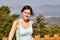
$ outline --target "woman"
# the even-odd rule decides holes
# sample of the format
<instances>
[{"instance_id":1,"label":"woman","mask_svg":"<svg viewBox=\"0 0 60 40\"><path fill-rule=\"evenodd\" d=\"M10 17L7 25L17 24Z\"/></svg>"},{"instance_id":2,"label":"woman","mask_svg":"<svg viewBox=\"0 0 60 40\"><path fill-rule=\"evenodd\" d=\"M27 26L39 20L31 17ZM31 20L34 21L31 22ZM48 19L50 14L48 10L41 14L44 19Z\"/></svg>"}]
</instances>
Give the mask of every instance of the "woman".
<instances>
[{"instance_id":1,"label":"woman","mask_svg":"<svg viewBox=\"0 0 60 40\"><path fill-rule=\"evenodd\" d=\"M32 37L33 29L32 28L32 24L35 23L31 20L29 20L30 16L33 15L33 11L31 7L28 5L27 5L23 7L21 11L22 15L22 18L18 19L20 20L15 20L13 23L11 30L8 37L8 40L12 40L13 37L16 30L16 40L34 40ZM19 27L18 25L19 23Z\"/></svg>"}]
</instances>

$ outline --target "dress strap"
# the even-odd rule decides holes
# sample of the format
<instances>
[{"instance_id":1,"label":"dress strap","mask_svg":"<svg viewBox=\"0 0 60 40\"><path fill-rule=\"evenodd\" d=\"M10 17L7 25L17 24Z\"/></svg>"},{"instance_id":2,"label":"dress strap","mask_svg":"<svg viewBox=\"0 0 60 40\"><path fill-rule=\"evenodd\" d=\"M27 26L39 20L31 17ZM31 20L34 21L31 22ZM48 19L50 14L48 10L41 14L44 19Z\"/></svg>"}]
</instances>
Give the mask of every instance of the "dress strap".
<instances>
[{"instance_id":1,"label":"dress strap","mask_svg":"<svg viewBox=\"0 0 60 40\"><path fill-rule=\"evenodd\" d=\"M18 21L18 40L20 40L20 34L19 36L20 32L20 18Z\"/></svg>"}]
</instances>

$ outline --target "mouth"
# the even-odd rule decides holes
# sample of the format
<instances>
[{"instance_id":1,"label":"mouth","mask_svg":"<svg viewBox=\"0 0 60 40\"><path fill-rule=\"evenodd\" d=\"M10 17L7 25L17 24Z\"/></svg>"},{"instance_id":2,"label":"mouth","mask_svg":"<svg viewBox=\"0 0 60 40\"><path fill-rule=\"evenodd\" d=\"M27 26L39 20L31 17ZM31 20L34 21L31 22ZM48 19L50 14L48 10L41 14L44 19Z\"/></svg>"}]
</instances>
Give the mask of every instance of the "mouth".
<instances>
[{"instance_id":1,"label":"mouth","mask_svg":"<svg viewBox=\"0 0 60 40\"><path fill-rule=\"evenodd\" d=\"M28 18L28 16L25 16L25 18Z\"/></svg>"}]
</instances>

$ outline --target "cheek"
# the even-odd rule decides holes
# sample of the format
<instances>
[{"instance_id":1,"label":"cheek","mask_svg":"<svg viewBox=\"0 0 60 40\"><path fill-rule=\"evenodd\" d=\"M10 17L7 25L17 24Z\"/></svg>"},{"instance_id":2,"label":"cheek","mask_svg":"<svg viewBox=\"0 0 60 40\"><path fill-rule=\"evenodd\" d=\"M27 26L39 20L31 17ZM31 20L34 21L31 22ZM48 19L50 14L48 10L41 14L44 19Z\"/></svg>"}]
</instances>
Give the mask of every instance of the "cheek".
<instances>
[{"instance_id":1,"label":"cheek","mask_svg":"<svg viewBox=\"0 0 60 40\"><path fill-rule=\"evenodd\" d=\"M24 13L23 13L23 16L28 16L29 18L30 14Z\"/></svg>"},{"instance_id":2,"label":"cheek","mask_svg":"<svg viewBox=\"0 0 60 40\"><path fill-rule=\"evenodd\" d=\"M23 12L22 14L23 18L25 15Z\"/></svg>"},{"instance_id":3,"label":"cheek","mask_svg":"<svg viewBox=\"0 0 60 40\"><path fill-rule=\"evenodd\" d=\"M30 17L30 14L25 15L28 17Z\"/></svg>"},{"instance_id":4,"label":"cheek","mask_svg":"<svg viewBox=\"0 0 60 40\"><path fill-rule=\"evenodd\" d=\"M22 13L23 18L28 18L32 15L26 13Z\"/></svg>"},{"instance_id":5,"label":"cheek","mask_svg":"<svg viewBox=\"0 0 60 40\"><path fill-rule=\"evenodd\" d=\"M30 17L32 15L27 15Z\"/></svg>"}]
</instances>

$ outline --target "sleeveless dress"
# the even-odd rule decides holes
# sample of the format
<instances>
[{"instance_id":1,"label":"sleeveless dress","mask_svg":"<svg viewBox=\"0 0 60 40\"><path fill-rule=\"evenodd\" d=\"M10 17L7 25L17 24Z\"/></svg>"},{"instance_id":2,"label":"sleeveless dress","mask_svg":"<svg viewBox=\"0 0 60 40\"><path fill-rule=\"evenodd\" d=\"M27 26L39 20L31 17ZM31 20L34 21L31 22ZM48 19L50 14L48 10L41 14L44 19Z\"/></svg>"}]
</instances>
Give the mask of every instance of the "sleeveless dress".
<instances>
[{"instance_id":1,"label":"sleeveless dress","mask_svg":"<svg viewBox=\"0 0 60 40\"><path fill-rule=\"evenodd\" d=\"M20 22L19 27L20 30L17 29L16 32L16 40L32 40L32 34L33 32L31 20L29 23L30 23L30 27L25 29L21 26L21 19L19 19L19 24Z\"/></svg>"}]
</instances>

